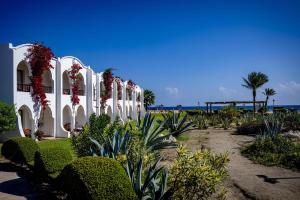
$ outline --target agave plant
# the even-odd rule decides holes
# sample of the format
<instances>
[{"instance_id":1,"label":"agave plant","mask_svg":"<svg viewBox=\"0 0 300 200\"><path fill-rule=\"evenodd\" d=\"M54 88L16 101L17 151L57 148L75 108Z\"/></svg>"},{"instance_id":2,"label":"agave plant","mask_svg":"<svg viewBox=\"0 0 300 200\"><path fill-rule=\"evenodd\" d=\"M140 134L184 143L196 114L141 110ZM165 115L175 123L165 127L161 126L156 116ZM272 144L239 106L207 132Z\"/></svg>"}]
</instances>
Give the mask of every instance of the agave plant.
<instances>
[{"instance_id":1,"label":"agave plant","mask_svg":"<svg viewBox=\"0 0 300 200\"><path fill-rule=\"evenodd\" d=\"M273 138L277 136L281 131L283 127L283 123L281 119L281 116L277 116L276 115L268 117L264 118L265 128L262 134L262 137L266 137Z\"/></svg>"},{"instance_id":2,"label":"agave plant","mask_svg":"<svg viewBox=\"0 0 300 200\"><path fill-rule=\"evenodd\" d=\"M202 130L200 129L207 129L208 127L208 120L206 116L202 115L198 114L200 115L195 115L197 116L193 117L192 121L193 119L193 123L198 129Z\"/></svg>"},{"instance_id":3,"label":"agave plant","mask_svg":"<svg viewBox=\"0 0 300 200\"><path fill-rule=\"evenodd\" d=\"M165 126L167 121L162 121L159 125L155 127L155 117L150 115L152 114L147 112L142 123L142 121L141 120L139 116L138 121L137 127L141 134L141 138L144 143L144 144L148 150L152 151L157 150L177 147L177 143L168 140L172 134L168 134L164 135L162 134L165 129Z\"/></svg>"},{"instance_id":4,"label":"agave plant","mask_svg":"<svg viewBox=\"0 0 300 200\"><path fill-rule=\"evenodd\" d=\"M90 137L90 140L94 143L97 148L97 150L95 150L91 148L91 151L93 155L108 157L115 159L116 159L118 155L123 154L127 154L128 152L128 144L131 138L129 133L127 131L123 137L122 133L119 131L115 131L115 132L112 138L103 138L104 142L104 143L101 144L96 140Z\"/></svg>"},{"instance_id":5,"label":"agave plant","mask_svg":"<svg viewBox=\"0 0 300 200\"><path fill-rule=\"evenodd\" d=\"M129 160L127 161L127 165L126 170L131 182L134 189L137 195L139 200L168 200L171 195L171 191L167 189L167 184L168 174L166 170L162 167L158 168L157 165L159 161L158 159L153 165L152 165L147 169L143 171L143 162L142 158L140 158L136 166ZM146 177L142 178L142 176L143 175Z\"/></svg>"},{"instance_id":6,"label":"agave plant","mask_svg":"<svg viewBox=\"0 0 300 200\"><path fill-rule=\"evenodd\" d=\"M174 110L173 112L169 112L168 114L163 114L164 120L164 125L168 130L170 135L175 136L175 137L189 130L189 129L193 122L188 122L187 119L187 114L185 114L182 118L181 116L182 112L178 112L177 115Z\"/></svg>"}]
</instances>

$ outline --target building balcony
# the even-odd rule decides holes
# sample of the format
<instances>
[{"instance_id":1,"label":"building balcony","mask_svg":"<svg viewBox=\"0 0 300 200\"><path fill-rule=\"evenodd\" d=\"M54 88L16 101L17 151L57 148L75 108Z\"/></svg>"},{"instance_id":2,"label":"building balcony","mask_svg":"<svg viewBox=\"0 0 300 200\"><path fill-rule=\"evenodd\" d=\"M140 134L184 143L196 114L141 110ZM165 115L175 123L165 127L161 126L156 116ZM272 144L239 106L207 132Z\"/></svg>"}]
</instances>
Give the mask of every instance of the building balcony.
<instances>
[{"instance_id":1,"label":"building balcony","mask_svg":"<svg viewBox=\"0 0 300 200\"><path fill-rule=\"evenodd\" d=\"M17 91L28 92L30 92L31 85L29 84L17 84Z\"/></svg>"}]
</instances>

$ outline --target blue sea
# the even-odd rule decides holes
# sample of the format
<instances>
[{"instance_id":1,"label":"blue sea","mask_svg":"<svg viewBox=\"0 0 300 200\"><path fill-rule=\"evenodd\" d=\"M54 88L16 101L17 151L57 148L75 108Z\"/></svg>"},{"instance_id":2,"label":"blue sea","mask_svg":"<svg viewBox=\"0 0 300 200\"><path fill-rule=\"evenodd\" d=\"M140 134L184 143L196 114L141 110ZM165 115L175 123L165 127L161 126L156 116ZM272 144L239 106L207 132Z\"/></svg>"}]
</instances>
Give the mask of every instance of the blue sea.
<instances>
[{"instance_id":1,"label":"blue sea","mask_svg":"<svg viewBox=\"0 0 300 200\"><path fill-rule=\"evenodd\" d=\"M153 106L148 108L150 110L178 110L178 107L174 106L163 106L161 107L157 106ZM183 106L179 108L182 110L194 110L198 109L202 110L206 110L206 106ZM291 109L295 110L300 111L300 105L276 105L275 108L277 107L281 107L289 109ZM249 110L252 110L253 108L253 106L236 106L237 108L241 108ZM225 106L212 106L212 109L215 110L219 110L223 108ZM268 110L271 111L273 110L273 106L268 106Z\"/></svg>"}]
</instances>

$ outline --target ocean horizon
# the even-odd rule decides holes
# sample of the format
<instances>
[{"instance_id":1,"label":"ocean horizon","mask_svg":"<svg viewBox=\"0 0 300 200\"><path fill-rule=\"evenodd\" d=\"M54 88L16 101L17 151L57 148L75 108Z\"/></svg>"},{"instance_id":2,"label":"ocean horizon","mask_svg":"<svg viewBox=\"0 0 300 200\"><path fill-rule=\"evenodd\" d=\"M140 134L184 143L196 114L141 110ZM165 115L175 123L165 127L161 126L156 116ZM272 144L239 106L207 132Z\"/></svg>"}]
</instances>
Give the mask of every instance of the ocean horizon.
<instances>
[{"instance_id":1,"label":"ocean horizon","mask_svg":"<svg viewBox=\"0 0 300 200\"><path fill-rule=\"evenodd\" d=\"M273 107L281 107L289 109L291 109L295 110L300 111L300 105L269 105L271 106L266 106L268 107L268 111L272 111L273 109ZM180 108L177 106L152 106L147 109L149 110L177 110ZM180 109L183 110L206 110L206 106L181 106ZM235 107L240 108L248 110L252 110L253 106L237 106ZM219 110L223 108L225 106L212 106L212 109L215 110Z\"/></svg>"}]
</instances>

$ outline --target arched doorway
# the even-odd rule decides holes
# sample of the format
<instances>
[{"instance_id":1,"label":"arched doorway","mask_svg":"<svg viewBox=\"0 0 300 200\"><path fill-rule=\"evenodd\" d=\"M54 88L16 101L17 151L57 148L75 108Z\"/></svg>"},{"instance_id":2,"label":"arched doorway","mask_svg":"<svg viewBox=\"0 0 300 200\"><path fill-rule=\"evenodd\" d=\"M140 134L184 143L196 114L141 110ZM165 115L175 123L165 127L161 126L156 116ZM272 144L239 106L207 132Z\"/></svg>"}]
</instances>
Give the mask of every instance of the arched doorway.
<instances>
[{"instance_id":1,"label":"arched doorway","mask_svg":"<svg viewBox=\"0 0 300 200\"><path fill-rule=\"evenodd\" d=\"M82 128L86 122L86 119L84 110L82 106L80 105L77 110L75 118L75 129L82 129Z\"/></svg>"},{"instance_id":2,"label":"arched doorway","mask_svg":"<svg viewBox=\"0 0 300 200\"><path fill-rule=\"evenodd\" d=\"M72 116L72 112L70 107L67 104L63 109L63 126L66 131L71 131Z\"/></svg>"},{"instance_id":3,"label":"arched doorway","mask_svg":"<svg viewBox=\"0 0 300 200\"><path fill-rule=\"evenodd\" d=\"M44 132L44 136L54 136L54 119L52 115L52 112L49 106L45 106L47 107L43 110L43 108L40 114L40 117L38 121L38 130L42 131Z\"/></svg>"},{"instance_id":4,"label":"arched doorway","mask_svg":"<svg viewBox=\"0 0 300 200\"><path fill-rule=\"evenodd\" d=\"M25 105L24 105L19 108L18 113L21 119L21 128L23 131L25 135L25 136L30 137L32 133L33 123L32 114L30 109Z\"/></svg>"},{"instance_id":5,"label":"arched doorway","mask_svg":"<svg viewBox=\"0 0 300 200\"><path fill-rule=\"evenodd\" d=\"M85 96L85 88L84 79L82 75L83 74L79 74L79 91L78 92L79 96Z\"/></svg>"},{"instance_id":6,"label":"arched doorway","mask_svg":"<svg viewBox=\"0 0 300 200\"><path fill-rule=\"evenodd\" d=\"M63 83L62 86L63 84L63 89L62 93L65 95L70 95L70 81L69 76L67 71L64 71L62 78L63 79Z\"/></svg>"},{"instance_id":7,"label":"arched doorway","mask_svg":"<svg viewBox=\"0 0 300 200\"><path fill-rule=\"evenodd\" d=\"M114 120L112 118L113 115L111 106L108 106L106 112L106 114L112 119L110 120Z\"/></svg>"},{"instance_id":8,"label":"arched doorway","mask_svg":"<svg viewBox=\"0 0 300 200\"><path fill-rule=\"evenodd\" d=\"M129 116L129 110L127 105L126 107L125 112L127 119Z\"/></svg>"},{"instance_id":9,"label":"arched doorway","mask_svg":"<svg viewBox=\"0 0 300 200\"><path fill-rule=\"evenodd\" d=\"M25 61L22 61L18 64L17 69L17 91L26 92L30 92L30 88L31 82L29 76L29 70L27 65Z\"/></svg>"},{"instance_id":10,"label":"arched doorway","mask_svg":"<svg viewBox=\"0 0 300 200\"><path fill-rule=\"evenodd\" d=\"M133 119L133 110L131 105L129 108L129 118L132 119Z\"/></svg>"}]
</instances>

